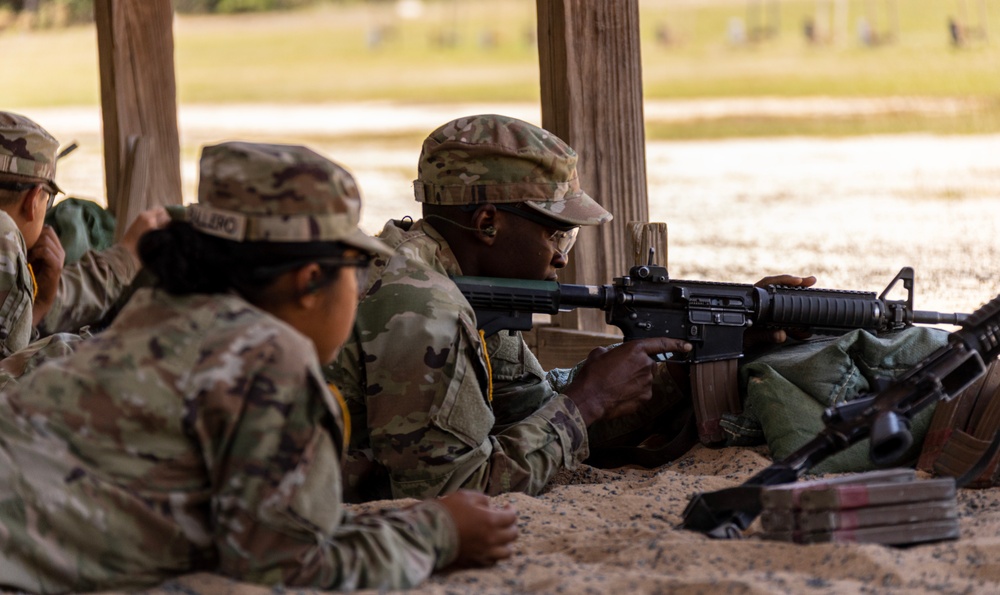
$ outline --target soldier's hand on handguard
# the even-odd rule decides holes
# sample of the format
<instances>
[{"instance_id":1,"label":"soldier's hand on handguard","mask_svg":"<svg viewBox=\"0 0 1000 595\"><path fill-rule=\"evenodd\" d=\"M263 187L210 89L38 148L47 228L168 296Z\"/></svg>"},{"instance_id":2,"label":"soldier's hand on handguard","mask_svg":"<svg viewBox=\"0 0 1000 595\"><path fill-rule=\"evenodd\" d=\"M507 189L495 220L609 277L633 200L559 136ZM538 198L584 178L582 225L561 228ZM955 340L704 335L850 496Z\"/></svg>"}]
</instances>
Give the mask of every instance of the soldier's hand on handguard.
<instances>
[{"instance_id":1,"label":"soldier's hand on handguard","mask_svg":"<svg viewBox=\"0 0 1000 595\"><path fill-rule=\"evenodd\" d=\"M565 393L577 406L587 426L601 419L610 419L636 412L641 404L651 398L654 374L657 370L656 356L665 353L686 353L692 349L691 344L679 339L663 338L649 338L626 342L611 349L600 347L590 353L572 383L565 389Z\"/></svg>"},{"instance_id":2,"label":"soldier's hand on handguard","mask_svg":"<svg viewBox=\"0 0 1000 595\"><path fill-rule=\"evenodd\" d=\"M489 496L469 490L460 490L437 500L451 515L457 529L459 540L459 553L454 563L461 566L489 566L512 555L512 544L518 536L517 520L518 512L508 505L501 508L492 507Z\"/></svg>"},{"instance_id":3,"label":"soldier's hand on handguard","mask_svg":"<svg viewBox=\"0 0 1000 595\"><path fill-rule=\"evenodd\" d=\"M32 309L33 325L37 325L48 312L54 303L65 260L65 252L57 235L51 226L45 225L38 239L28 253L28 261L31 266L37 289Z\"/></svg>"},{"instance_id":4,"label":"soldier's hand on handguard","mask_svg":"<svg viewBox=\"0 0 1000 595\"><path fill-rule=\"evenodd\" d=\"M748 330L744 336L744 347L765 343L784 343L789 336L799 339L804 339L810 336L808 332L797 330L759 328ZM817 280L815 276L803 277L783 274L764 277L754 284L759 287L765 287L769 285L780 285L804 288L814 286Z\"/></svg>"},{"instance_id":5,"label":"soldier's hand on handguard","mask_svg":"<svg viewBox=\"0 0 1000 595\"><path fill-rule=\"evenodd\" d=\"M803 277L785 274L764 277L753 285L760 287L765 287L771 285L777 285L806 288L815 285L817 280L815 276L811 276Z\"/></svg>"}]
</instances>

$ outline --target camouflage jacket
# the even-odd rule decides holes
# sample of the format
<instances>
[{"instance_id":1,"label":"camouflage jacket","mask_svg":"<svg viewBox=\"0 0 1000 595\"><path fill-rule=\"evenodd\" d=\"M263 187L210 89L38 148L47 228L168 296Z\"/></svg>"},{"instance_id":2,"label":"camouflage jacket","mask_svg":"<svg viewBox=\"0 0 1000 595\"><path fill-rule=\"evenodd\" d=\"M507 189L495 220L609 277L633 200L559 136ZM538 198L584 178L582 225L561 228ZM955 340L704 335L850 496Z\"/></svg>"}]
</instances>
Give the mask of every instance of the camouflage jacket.
<instances>
[{"instance_id":1,"label":"camouflage jacket","mask_svg":"<svg viewBox=\"0 0 1000 595\"><path fill-rule=\"evenodd\" d=\"M512 491L537 494L560 468L573 466L588 456L587 429L576 406L544 381L544 373L520 337L500 333L485 344L477 331L474 311L448 276L461 274L457 260L442 237L422 220L411 225L390 221L379 236L398 252L390 260L380 259L373 265L365 298L359 306L354 334L326 374L344 392L353 425L346 474L355 499L429 497L469 487L492 495ZM498 407L506 427L495 427L494 405Z\"/></svg>"},{"instance_id":2,"label":"camouflage jacket","mask_svg":"<svg viewBox=\"0 0 1000 595\"><path fill-rule=\"evenodd\" d=\"M79 260L64 267L53 306L38 325L38 330L42 336L60 332L77 332L80 328L97 322L104 317L131 283L138 272L140 263L128 250L118 244L100 251L87 251Z\"/></svg>"},{"instance_id":3,"label":"camouflage jacket","mask_svg":"<svg viewBox=\"0 0 1000 595\"><path fill-rule=\"evenodd\" d=\"M27 252L24 240L13 219L5 212L0 209L0 360L27 346L32 336L32 306L34 294L34 286L27 262Z\"/></svg>"},{"instance_id":4,"label":"camouflage jacket","mask_svg":"<svg viewBox=\"0 0 1000 595\"><path fill-rule=\"evenodd\" d=\"M147 587L175 575L201 570L216 571L240 580L275 585L346 589L410 587L455 558L457 545L456 527L445 509L434 501L395 511L354 514L342 505L340 473L343 424L340 407L324 383L312 343L289 326L232 295L176 297L148 289L139 291L108 330L80 344L72 355L47 362L0 395L0 587L43 593Z\"/></svg>"},{"instance_id":5,"label":"camouflage jacket","mask_svg":"<svg viewBox=\"0 0 1000 595\"><path fill-rule=\"evenodd\" d=\"M80 260L63 268L54 304L37 328L42 336L60 332L76 332L82 327L98 321L109 310L137 273L139 262L122 246L114 246L103 251L88 251ZM32 328L34 285L28 268L26 247L23 238L12 219L4 212L0 211L0 360L26 347L35 335Z\"/></svg>"}]
</instances>

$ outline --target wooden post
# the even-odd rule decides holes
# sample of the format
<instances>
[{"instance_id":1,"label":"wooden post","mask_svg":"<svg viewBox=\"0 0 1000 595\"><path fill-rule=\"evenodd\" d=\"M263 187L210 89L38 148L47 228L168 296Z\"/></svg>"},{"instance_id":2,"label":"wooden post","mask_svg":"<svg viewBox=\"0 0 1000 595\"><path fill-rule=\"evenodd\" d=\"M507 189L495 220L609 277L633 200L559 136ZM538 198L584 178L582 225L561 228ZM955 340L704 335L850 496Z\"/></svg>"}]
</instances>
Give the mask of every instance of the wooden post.
<instances>
[{"instance_id":1,"label":"wooden post","mask_svg":"<svg viewBox=\"0 0 1000 595\"><path fill-rule=\"evenodd\" d=\"M158 205L181 204L180 154L173 55L172 19L173 13L170 0L95 0L94 6L98 37L104 141L105 167L108 207L118 218L118 234L122 232L137 212ZM143 175L131 176L132 171L141 171Z\"/></svg>"},{"instance_id":2,"label":"wooden post","mask_svg":"<svg viewBox=\"0 0 1000 595\"><path fill-rule=\"evenodd\" d=\"M122 222L131 222L143 210L149 206L144 203L151 187L149 178L152 167L152 160L149 155L152 145L147 137L133 135L128 138L126 150L126 160L120 172L117 199L112 210L116 220ZM127 225L116 225L116 238L121 238Z\"/></svg>"},{"instance_id":3,"label":"wooden post","mask_svg":"<svg viewBox=\"0 0 1000 595\"><path fill-rule=\"evenodd\" d=\"M631 256L629 266L639 266L651 264L657 264L669 268L668 255L668 236L667 223L629 222L628 229L630 240Z\"/></svg>"},{"instance_id":4,"label":"wooden post","mask_svg":"<svg viewBox=\"0 0 1000 595\"><path fill-rule=\"evenodd\" d=\"M566 270L560 274L562 281L581 284L603 284L626 272L631 257L627 222L648 220L638 0L537 0L538 34L541 86L542 126L564 140L580 154L579 171L583 188L615 216L613 221L597 228L583 228ZM594 332L610 332L600 311L586 310L560 315L559 326Z\"/></svg>"}]
</instances>

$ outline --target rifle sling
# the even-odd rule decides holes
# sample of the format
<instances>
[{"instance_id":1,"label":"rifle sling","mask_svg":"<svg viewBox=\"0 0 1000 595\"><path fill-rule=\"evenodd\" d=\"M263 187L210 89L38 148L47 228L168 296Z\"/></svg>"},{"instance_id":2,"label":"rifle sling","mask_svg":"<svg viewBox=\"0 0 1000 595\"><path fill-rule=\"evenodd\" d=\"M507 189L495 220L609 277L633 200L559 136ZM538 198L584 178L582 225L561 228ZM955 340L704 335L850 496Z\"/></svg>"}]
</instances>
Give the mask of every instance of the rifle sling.
<instances>
[{"instance_id":1,"label":"rifle sling","mask_svg":"<svg viewBox=\"0 0 1000 595\"><path fill-rule=\"evenodd\" d=\"M982 451L977 461L963 474L955 479L956 487L960 488L971 484L975 480L976 487L989 487L995 484L994 474L997 466L997 453L1000 452L1000 432L997 432L989 443ZM988 477L982 478L983 473L988 472ZM936 464L935 470L939 469Z\"/></svg>"}]
</instances>

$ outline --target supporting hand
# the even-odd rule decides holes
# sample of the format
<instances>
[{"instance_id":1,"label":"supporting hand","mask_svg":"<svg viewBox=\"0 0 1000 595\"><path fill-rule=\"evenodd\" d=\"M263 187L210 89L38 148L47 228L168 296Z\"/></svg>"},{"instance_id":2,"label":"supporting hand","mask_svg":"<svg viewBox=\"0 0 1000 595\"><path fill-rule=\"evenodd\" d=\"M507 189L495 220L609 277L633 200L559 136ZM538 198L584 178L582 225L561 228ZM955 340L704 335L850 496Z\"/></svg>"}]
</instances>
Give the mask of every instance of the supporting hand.
<instances>
[{"instance_id":1,"label":"supporting hand","mask_svg":"<svg viewBox=\"0 0 1000 595\"><path fill-rule=\"evenodd\" d=\"M752 329L745 333L744 340L744 347L766 342L773 343L784 343L790 334L793 338L803 339L809 337L810 333L803 331L787 331L783 329ZM783 275L766 276L754 284L759 287L765 287L769 285L780 285L805 288L813 286L817 280L815 276L804 277L782 274Z\"/></svg>"},{"instance_id":2,"label":"supporting hand","mask_svg":"<svg viewBox=\"0 0 1000 595\"><path fill-rule=\"evenodd\" d=\"M65 252L57 235L51 226L44 226L38 239L28 253L28 262L31 266L37 286L37 290L32 311L32 325L37 325L53 306L65 260Z\"/></svg>"},{"instance_id":3,"label":"supporting hand","mask_svg":"<svg viewBox=\"0 0 1000 595\"><path fill-rule=\"evenodd\" d=\"M460 490L439 499L439 503L449 511L455 523L459 538L459 554L454 563L465 566L485 566L494 564L499 560L509 558L512 554L512 544L518 536L517 521L518 515L516 510L509 506L495 508L491 506L489 497L481 493L468 490Z\"/></svg>"}]
</instances>

